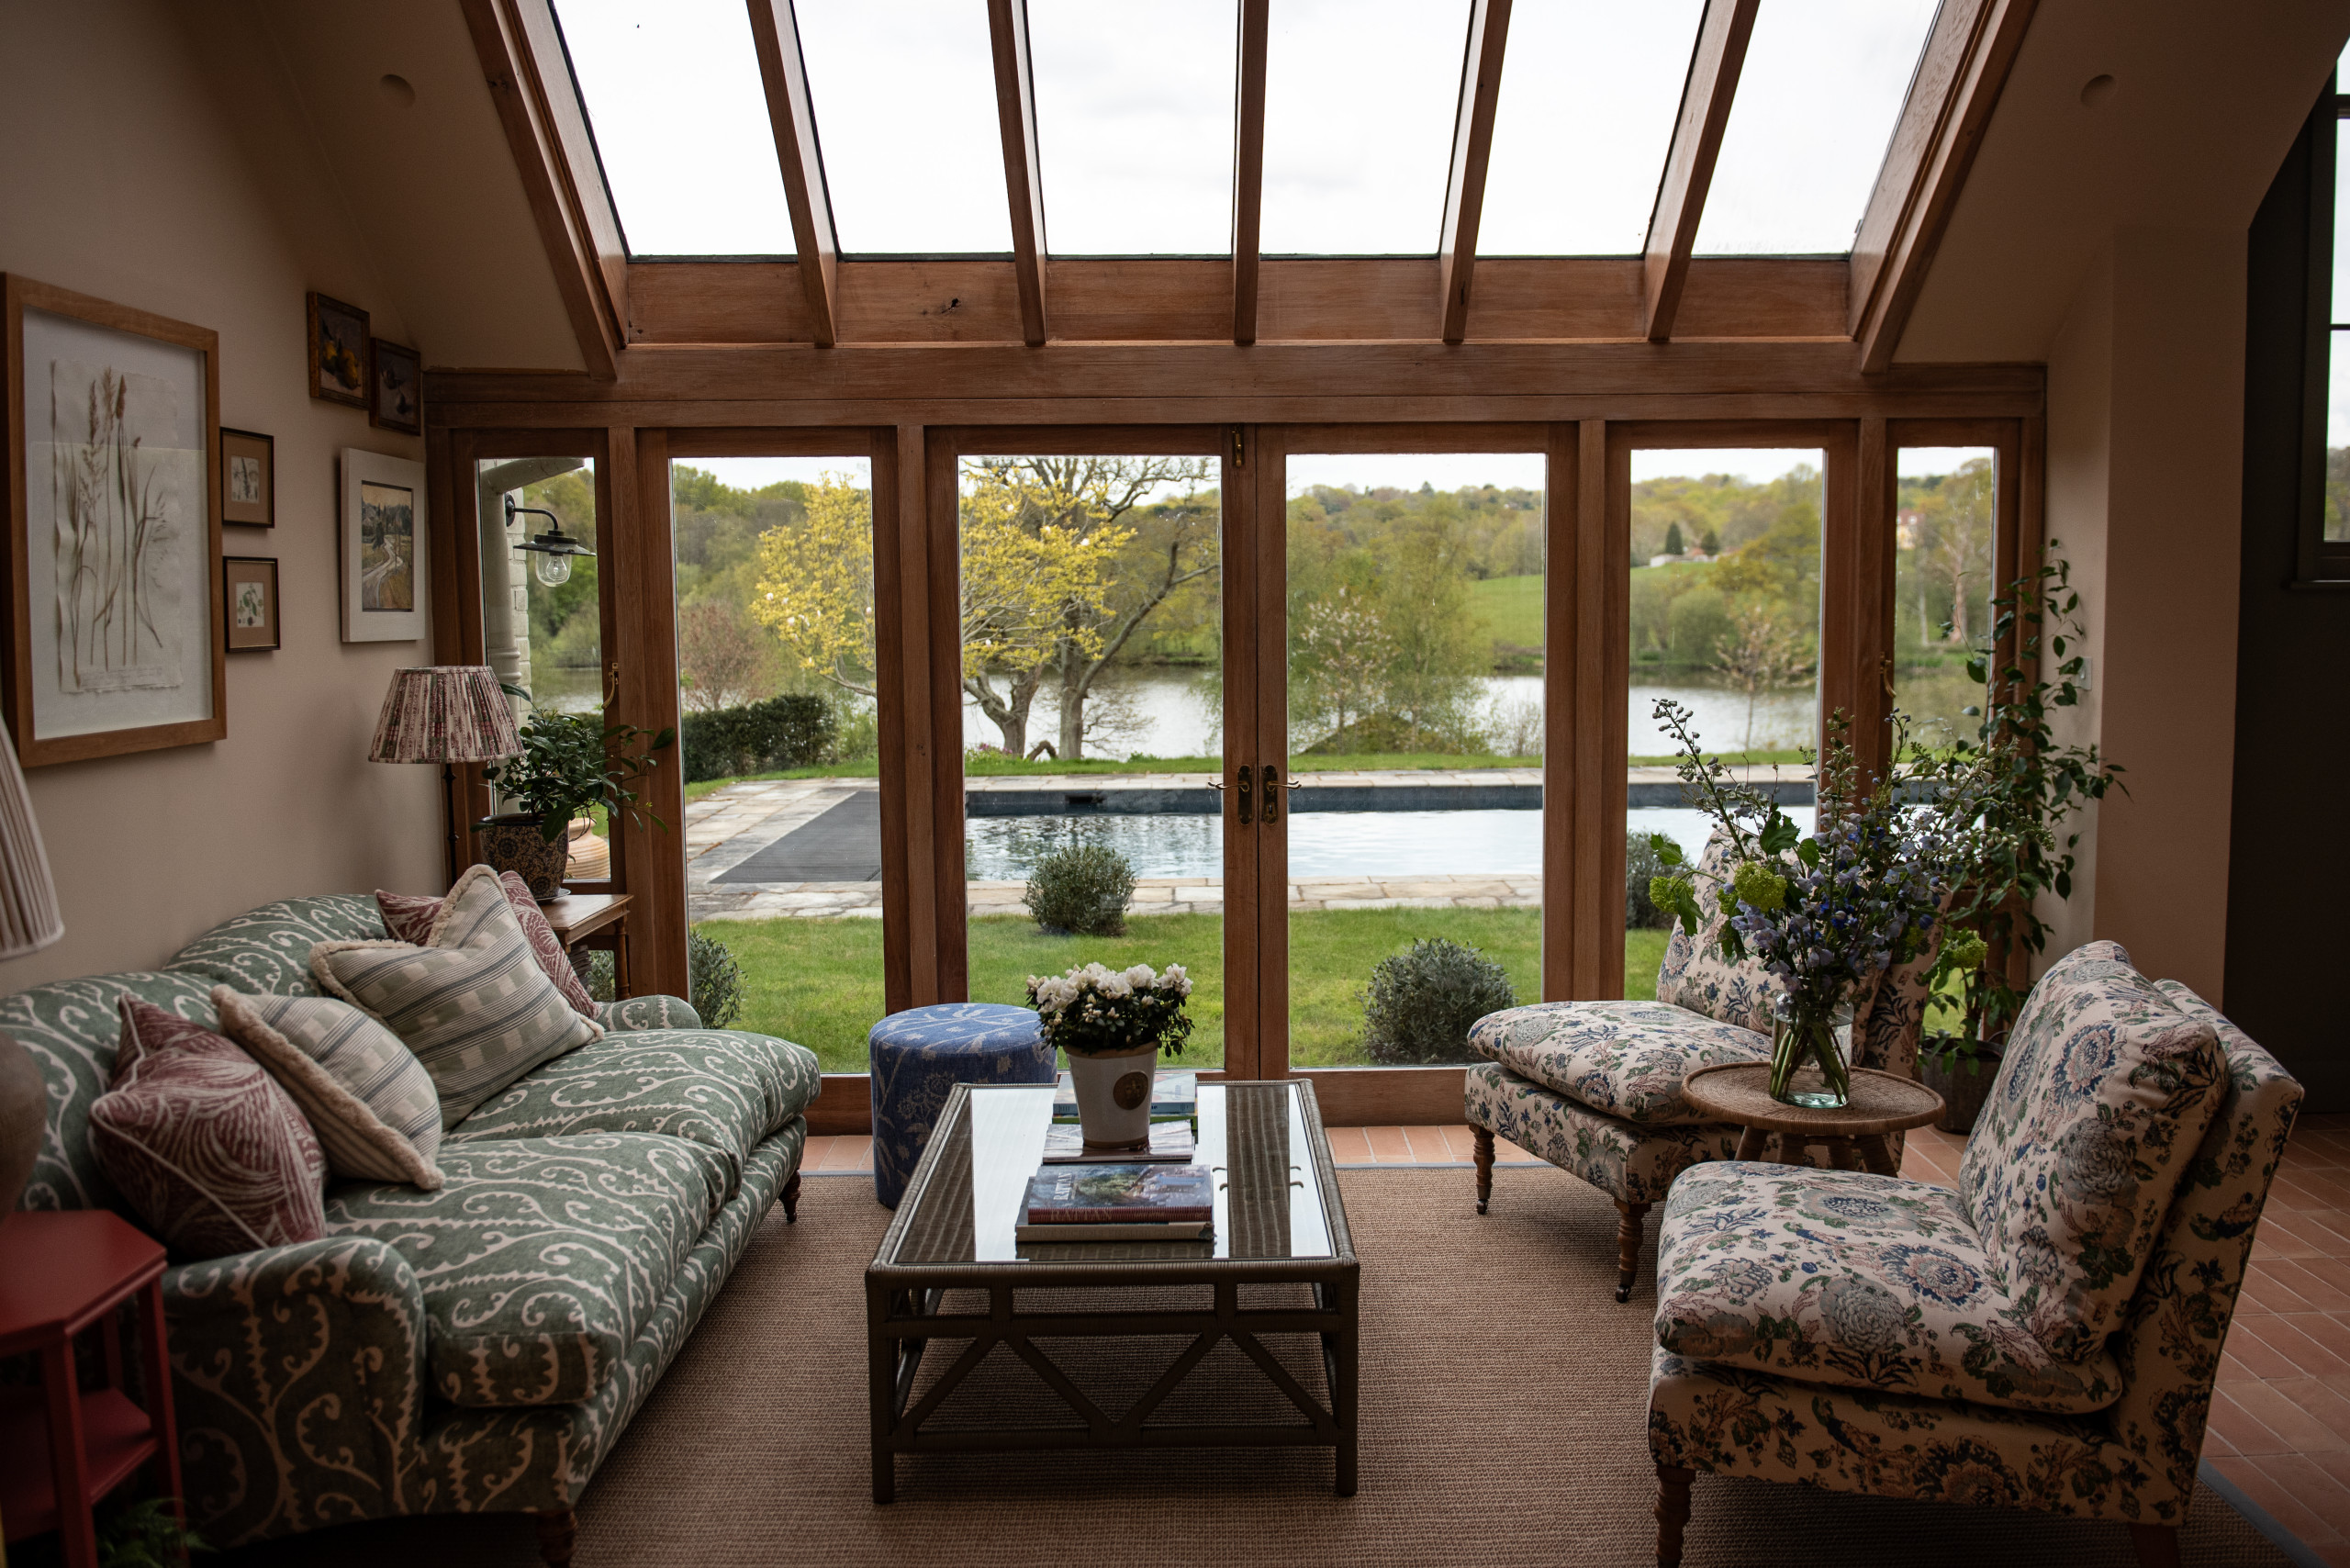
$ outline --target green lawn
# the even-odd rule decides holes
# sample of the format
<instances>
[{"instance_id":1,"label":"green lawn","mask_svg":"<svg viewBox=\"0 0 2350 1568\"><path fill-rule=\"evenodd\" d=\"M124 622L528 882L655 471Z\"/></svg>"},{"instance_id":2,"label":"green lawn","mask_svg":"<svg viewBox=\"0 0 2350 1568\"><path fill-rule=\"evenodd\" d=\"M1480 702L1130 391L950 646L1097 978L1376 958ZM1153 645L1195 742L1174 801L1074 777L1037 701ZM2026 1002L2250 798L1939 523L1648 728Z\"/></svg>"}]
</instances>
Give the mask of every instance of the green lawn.
<instances>
[{"instance_id":1,"label":"green lawn","mask_svg":"<svg viewBox=\"0 0 2350 1568\"><path fill-rule=\"evenodd\" d=\"M1540 573L1473 580L1470 585L1470 608L1472 615L1483 618L1494 641L1539 649L1544 645L1543 622L1544 579Z\"/></svg>"},{"instance_id":2,"label":"green lawn","mask_svg":"<svg viewBox=\"0 0 2350 1568\"><path fill-rule=\"evenodd\" d=\"M1528 910L1404 909L1305 913L1292 917L1292 1060L1300 1066L1360 1062L1360 992L1377 961L1417 936L1444 936L1479 948L1503 965L1522 1000L1539 998L1539 912ZM744 1009L736 1026L798 1041L817 1051L826 1071L860 1072L867 1067L866 1033L882 1014L881 926L877 919L790 920L711 923L702 928L731 949L744 971ZM1196 1026L1183 1060L1200 1068L1222 1065L1224 1042L1222 916L1186 914L1134 917L1125 938L1047 936L1025 918L998 916L970 924L970 995L974 1000L1022 1003L1025 977L1096 961L1113 967L1181 962L1196 982L1191 1012ZM1633 931L1627 935L1625 994L1649 997L1666 937L1662 931Z\"/></svg>"}]
</instances>

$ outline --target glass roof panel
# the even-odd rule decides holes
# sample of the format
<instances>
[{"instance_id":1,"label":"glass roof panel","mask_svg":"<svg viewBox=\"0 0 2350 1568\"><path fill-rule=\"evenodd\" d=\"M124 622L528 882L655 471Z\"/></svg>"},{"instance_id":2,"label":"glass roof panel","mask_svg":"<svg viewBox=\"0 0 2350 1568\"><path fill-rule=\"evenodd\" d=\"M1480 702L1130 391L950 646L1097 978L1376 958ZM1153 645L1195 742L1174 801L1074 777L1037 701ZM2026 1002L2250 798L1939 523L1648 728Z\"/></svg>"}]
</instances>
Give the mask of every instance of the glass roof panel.
<instances>
[{"instance_id":1,"label":"glass roof panel","mask_svg":"<svg viewBox=\"0 0 2350 1568\"><path fill-rule=\"evenodd\" d=\"M1478 247L1486 255L1636 254L1642 252L1705 0L1651 0L1630 6L1615 0L1517 0L1512 7Z\"/></svg>"},{"instance_id":2,"label":"glass roof panel","mask_svg":"<svg viewBox=\"0 0 2350 1568\"><path fill-rule=\"evenodd\" d=\"M624 236L634 255L790 255L796 249L745 7L739 0L670 0L656 8L621 0L554 0L557 20Z\"/></svg>"},{"instance_id":3,"label":"glass roof panel","mask_svg":"<svg viewBox=\"0 0 2350 1568\"><path fill-rule=\"evenodd\" d=\"M1694 249L1700 254L1805 254L1849 252L1881 166L1936 9L1935 0L1762 0Z\"/></svg>"},{"instance_id":4,"label":"glass roof panel","mask_svg":"<svg viewBox=\"0 0 2350 1568\"><path fill-rule=\"evenodd\" d=\"M1437 248L1467 37L1468 0L1283 0L1271 8L1269 42L1261 251L1275 254L1432 254Z\"/></svg>"},{"instance_id":5,"label":"glass roof panel","mask_svg":"<svg viewBox=\"0 0 2350 1568\"><path fill-rule=\"evenodd\" d=\"M840 249L845 254L1006 253L1012 247L987 9L976 0L794 0L802 50Z\"/></svg>"},{"instance_id":6,"label":"glass roof panel","mask_svg":"<svg viewBox=\"0 0 2350 1568\"><path fill-rule=\"evenodd\" d=\"M1027 0L1048 249L1058 255L1229 254L1237 24L1237 0L1124 0L1113 9L1095 0Z\"/></svg>"}]
</instances>

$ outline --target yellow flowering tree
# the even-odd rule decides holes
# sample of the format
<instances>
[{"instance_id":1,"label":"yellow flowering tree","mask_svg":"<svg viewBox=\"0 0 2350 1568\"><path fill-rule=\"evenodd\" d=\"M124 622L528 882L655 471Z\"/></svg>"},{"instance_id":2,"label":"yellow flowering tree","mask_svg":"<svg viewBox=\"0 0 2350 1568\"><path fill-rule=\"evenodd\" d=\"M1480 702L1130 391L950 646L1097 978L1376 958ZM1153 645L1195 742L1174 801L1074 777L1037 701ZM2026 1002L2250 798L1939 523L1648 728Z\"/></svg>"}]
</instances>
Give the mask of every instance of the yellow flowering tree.
<instances>
[{"instance_id":1,"label":"yellow flowering tree","mask_svg":"<svg viewBox=\"0 0 2350 1568\"><path fill-rule=\"evenodd\" d=\"M757 583L751 610L755 620L774 632L794 666L846 691L868 697L875 695L872 533L869 496L840 474L826 473L807 491L803 521L767 530L759 538Z\"/></svg>"}]
</instances>

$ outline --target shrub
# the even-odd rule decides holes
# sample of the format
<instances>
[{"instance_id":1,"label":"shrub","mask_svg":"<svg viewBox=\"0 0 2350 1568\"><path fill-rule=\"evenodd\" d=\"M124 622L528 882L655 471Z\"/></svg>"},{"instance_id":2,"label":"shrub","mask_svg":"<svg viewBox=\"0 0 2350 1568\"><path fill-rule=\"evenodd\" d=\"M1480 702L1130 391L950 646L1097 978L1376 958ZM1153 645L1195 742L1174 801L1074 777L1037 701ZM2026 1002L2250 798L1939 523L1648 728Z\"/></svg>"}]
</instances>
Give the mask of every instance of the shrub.
<instances>
[{"instance_id":1,"label":"shrub","mask_svg":"<svg viewBox=\"0 0 2350 1568\"><path fill-rule=\"evenodd\" d=\"M686 782L690 782L811 765L829 758L836 737L836 719L832 706L818 695L788 694L744 706L682 716L680 730Z\"/></svg>"},{"instance_id":2,"label":"shrub","mask_svg":"<svg viewBox=\"0 0 2350 1568\"><path fill-rule=\"evenodd\" d=\"M1469 1059L1467 1036L1472 1025L1485 1014L1516 1005L1515 992L1502 967L1475 949L1442 938L1416 940L1407 951L1385 958L1375 967L1365 999L1365 1051L1371 1060L1386 1064L1449 1062Z\"/></svg>"},{"instance_id":3,"label":"shrub","mask_svg":"<svg viewBox=\"0 0 2350 1568\"><path fill-rule=\"evenodd\" d=\"M1125 931L1125 913L1136 881L1126 857L1102 846L1086 845L1058 851L1041 858L1030 875L1023 902L1039 925L1046 929L1090 935L1117 935Z\"/></svg>"},{"instance_id":4,"label":"shrub","mask_svg":"<svg viewBox=\"0 0 2350 1568\"><path fill-rule=\"evenodd\" d=\"M688 941L688 1000L707 1028L721 1029L728 1026L741 1014L743 977L736 960L723 945L697 928L689 929Z\"/></svg>"},{"instance_id":5,"label":"shrub","mask_svg":"<svg viewBox=\"0 0 2350 1568\"><path fill-rule=\"evenodd\" d=\"M1626 864L1626 923L1628 929L1668 927L1673 919L1672 913L1659 908L1650 896L1651 879L1667 870L1650 841L1650 834L1637 832L1628 834Z\"/></svg>"},{"instance_id":6,"label":"shrub","mask_svg":"<svg viewBox=\"0 0 2350 1568\"><path fill-rule=\"evenodd\" d=\"M604 949L576 951L572 955L575 969L579 972L591 999L599 1002L609 1002L616 1000L616 960L613 952Z\"/></svg>"}]
</instances>

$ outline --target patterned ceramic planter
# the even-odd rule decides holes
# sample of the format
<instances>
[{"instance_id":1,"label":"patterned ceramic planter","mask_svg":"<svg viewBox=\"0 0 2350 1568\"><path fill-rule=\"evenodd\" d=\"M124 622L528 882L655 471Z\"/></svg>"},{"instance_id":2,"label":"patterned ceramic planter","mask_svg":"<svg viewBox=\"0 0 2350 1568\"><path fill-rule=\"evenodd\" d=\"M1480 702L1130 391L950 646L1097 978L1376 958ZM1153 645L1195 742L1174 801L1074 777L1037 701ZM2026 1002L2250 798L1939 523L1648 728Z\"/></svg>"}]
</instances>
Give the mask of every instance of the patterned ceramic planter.
<instances>
[{"instance_id":1,"label":"patterned ceramic planter","mask_svg":"<svg viewBox=\"0 0 2350 1568\"><path fill-rule=\"evenodd\" d=\"M548 844L540 833L540 818L525 813L503 813L487 818L476 824L482 861L502 873L510 870L521 877L533 897L543 903L561 896L569 847L565 837Z\"/></svg>"},{"instance_id":2,"label":"patterned ceramic planter","mask_svg":"<svg viewBox=\"0 0 2350 1568\"><path fill-rule=\"evenodd\" d=\"M1069 1059L1083 1141L1088 1148L1106 1149L1130 1149L1145 1146L1149 1138L1149 1114L1158 1047L1148 1046L1139 1050L1102 1055L1070 1053Z\"/></svg>"}]
</instances>

